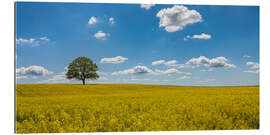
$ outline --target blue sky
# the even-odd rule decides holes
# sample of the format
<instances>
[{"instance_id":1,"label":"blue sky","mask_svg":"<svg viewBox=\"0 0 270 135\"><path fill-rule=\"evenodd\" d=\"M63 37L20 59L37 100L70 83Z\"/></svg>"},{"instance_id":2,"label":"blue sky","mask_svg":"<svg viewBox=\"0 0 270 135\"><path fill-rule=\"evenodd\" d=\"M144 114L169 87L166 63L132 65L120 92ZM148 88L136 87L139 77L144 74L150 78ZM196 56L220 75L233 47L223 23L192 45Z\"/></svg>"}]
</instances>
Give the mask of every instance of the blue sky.
<instances>
[{"instance_id":1,"label":"blue sky","mask_svg":"<svg viewBox=\"0 0 270 135\"><path fill-rule=\"evenodd\" d=\"M65 79L64 73L66 72L65 68L73 60L79 56L90 57L99 67L99 71L100 79L87 83L128 83L174 85L209 86L250 85L259 85L259 6L235 6L179 5L152 5L130 4L66 3L44 3L16 2L16 77L17 83L82 83L79 81Z\"/></svg>"}]
</instances>

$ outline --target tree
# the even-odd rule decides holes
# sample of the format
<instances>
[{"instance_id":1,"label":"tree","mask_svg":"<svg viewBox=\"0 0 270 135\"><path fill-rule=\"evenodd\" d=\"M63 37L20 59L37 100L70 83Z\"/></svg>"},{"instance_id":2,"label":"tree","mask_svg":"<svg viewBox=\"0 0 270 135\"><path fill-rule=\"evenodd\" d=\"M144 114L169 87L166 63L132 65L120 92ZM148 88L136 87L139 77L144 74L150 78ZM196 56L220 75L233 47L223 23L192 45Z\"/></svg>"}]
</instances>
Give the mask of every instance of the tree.
<instances>
[{"instance_id":1,"label":"tree","mask_svg":"<svg viewBox=\"0 0 270 135\"><path fill-rule=\"evenodd\" d=\"M98 69L98 66L90 59L86 57L78 57L69 64L67 73L66 74L67 79L74 79L74 78L78 80L82 80L83 84L84 86L85 84L85 80L88 79L94 80L100 77L99 76L97 73Z\"/></svg>"}]
</instances>

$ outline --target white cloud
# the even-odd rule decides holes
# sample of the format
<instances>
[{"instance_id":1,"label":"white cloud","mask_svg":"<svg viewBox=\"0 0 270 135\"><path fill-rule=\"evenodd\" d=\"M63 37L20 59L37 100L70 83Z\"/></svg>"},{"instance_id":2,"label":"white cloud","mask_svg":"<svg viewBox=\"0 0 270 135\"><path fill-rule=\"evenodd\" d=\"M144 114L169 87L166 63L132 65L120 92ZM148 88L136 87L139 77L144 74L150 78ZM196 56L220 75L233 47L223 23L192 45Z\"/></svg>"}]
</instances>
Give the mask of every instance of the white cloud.
<instances>
[{"instance_id":1,"label":"white cloud","mask_svg":"<svg viewBox=\"0 0 270 135\"><path fill-rule=\"evenodd\" d=\"M165 62L167 61L161 60L156 61L152 62L152 64L153 66L163 64L167 66L178 66L176 63L178 62L176 60L172 60Z\"/></svg>"},{"instance_id":2,"label":"white cloud","mask_svg":"<svg viewBox=\"0 0 270 135\"><path fill-rule=\"evenodd\" d=\"M259 67L259 63L251 62L247 62L246 64L248 67L249 65L251 69L258 69Z\"/></svg>"},{"instance_id":3,"label":"white cloud","mask_svg":"<svg viewBox=\"0 0 270 135\"><path fill-rule=\"evenodd\" d=\"M69 81L68 80L66 77L65 73L63 72L61 73L56 75L49 79L48 80L52 82L57 82L61 81L61 82L65 81Z\"/></svg>"},{"instance_id":4,"label":"white cloud","mask_svg":"<svg viewBox=\"0 0 270 135\"><path fill-rule=\"evenodd\" d=\"M153 66L158 65L165 63L165 61L163 60L160 60L152 62L152 64Z\"/></svg>"},{"instance_id":5,"label":"white cloud","mask_svg":"<svg viewBox=\"0 0 270 135\"><path fill-rule=\"evenodd\" d=\"M195 10L189 10L187 7L183 6L176 5L171 8L165 8L159 11L156 16L159 18L160 18L159 27L165 27L165 30L168 32L174 32L182 30L185 26L193 24L198 22L202 22L202 17L200 13Z\"/></svg>"},{"instance_id":6,"label":"white cloud","mask_svg":"<svg viewBox=\"0 0 270 135\"><path fill-rule=\"evenodd\" d=\"M200 34L202 35L193 35L193 37L191 38L196 39L211 39L211 35L203 33Z\"/></svg>"},{"instance_id":7,"label":"white cloud","mask_svg":"<svg viewBox=\"0 0 270 135\"><path fill-rule=\"evenodd\" d=\"M34 46L38 46L39 45L39 41L35 40L37 39L32 38L26 39L22 38L18 38L17 40L16 38L16 44L25 45L26 44Z\"/></svg>"},{"instance_id":8,"label":"white cloud","mask_svg":"<svg viewBox=\"0 0 270 135\"><path fill-rule=\"evenodd\" d=\"M100 30L98 32L94 34L94 37L97 39L102 40L106 40L109 35L110 37L110 34L109 33L105 33Z\"/></svg>"},{"instance_id":9,"label":"white cloud","mask_svg":"<svg viewBox=\"0 0 270 135\"><path fill-rule=\"evenodd\" d=\"M182 72L176 69L172 68L171 69L165 70L160 70L156 69L154 74L157 75L165 74L168 75L179 74L192 75L192 73L186 72Z\"/></svg>"},{"instance_id":10,"label":"white cloud","mask_svg":"<svg viewBox=\"0 0 270 135\"><path fill-rule=\"evenodd\" d=\"M183 76L178 78L179 80L190 79L192 77L188 76Z\"/></svg>"},{"instance_id":11,"label":"white cloud","mask_svg":"<svg viewBox=\"0 0 270 135\"><path fill-rule=\"evenodd\" d=\"M23 67L16 69L16 78L27 78L27 76L46 76L52 74L53 72L48 71L48 70L41 66L37 66L33 65L34 66L24 67Z\"/></svg>"},{"instance_id":12,"label":"white cloud","mask_svg":"<svg viewBox=\"0 0 270 135\"><path fill-rule=\"evenodd\" d=\"M130 69L125 70L116 72L113 72L112 75L123 75L132 74L136 75L149 74L154 74L154 72L152 70L145 66L136 66Z\"/></svg>"},{"instance_id":13,"label":"white cloud","mask_svg":"<svg viewBox=\"0 0 270 135\"><path fill-rule=\"evenodd\" d=\"M190 36L189 35L184 38L184 40L193 39L202 39L206 40L211 39L212 36L208 34L202 33L200 35L196 35Z\"/></svg>"},{"instance_id":14,"label":"white cloud","mask_svg":"<svg viewBox=\"0 0 270 135\"><path fill-rule=\"evenodd\" d=\"M65 74L67 73L68 69L68 67L64 67L64 72L59 73L50 78L46 80L40 81L40 83L68 83L72 81L68 79L67 79ZM74 80L73 78L72 80Z\"/></svg>"},{"instance_id":15,"label":"white cloud","mask_svg":"<svg viewBox=\"0 0 270 135\"><path fill-rule=\"evenodd\" d=\"M104 76L101 76L97 79L100 81L108 80L108 78Z\"/></svg>"},{"instance_id":16,"label":"white cloud","mask_svg":"<svg viewBox=\"0 0 270 135\"><path fill-rule=\"evenodd\" d=\"M148 10L152 7L156 5L154 4L141 4L140 7L145 9Z\"/></svg>"},{"instance_id":17,"label":"white cloud","mask_svg":"<svg viewBox=\"0 0 270 135\"><path fill-rule=\"evenodd\" d=\"M93 16L89 19L88 24L91 25L96 24L98 21L96 17L94 16Z\"/></svg>"},{"instance_id":18,"label":"white cloud","mask_svg":"<svg viewBox=\"0 0 270 135\"><path fill-rule=\"evenodd\" d=\"M259 63L253 62L247 62L246 65L250 67L250 70L246 70L242 72L257 74L258 72L259 74Z\"/></svg>"},{"instance_id":19,"label":"white cloud","mask_svg":"<svg viewBox=\"0 0 270 135\"><path fill-rule=\"evenodd\" d=\"M259 70L246 70L242 72L257 74L258 72L259 74Z\"/></svg>"},{"instance_id":20,"label":"white cloud","mask_svg":"<svg viewBox=\"0 0 270 135\"><path fill-rule=\"evenodd\" d=\"M110 24L114 24L115 22L114 18L112 17L110 17L109 20Z\"/></svg>"},{"instance_id":21,"label":"white cloud","mask_svg":"<svg viewBox=\"0 0 270 135\"><path fill-rule=\"evenodd\" d=\"M67 80L65 73L67 72L62 72L58 74L57 74L50 78L46 80L41 81L38 83L69 83L72 81L68 79Z\"/></svg>"},{"instance_id":22,"label":"white cloud","mask_svg":"<svg viewBox=\"0 0 270 135\"><path fill-rule=\"evenodd\" d=\"M42 44L53 44L56 42L51 42L51 40L45 36L46 37L32 38L27 39L23 38L17 38L16 40L16 44L19 45L25 45L38 46Z\"/></svg>"},{"instance_id":23,"label":"white cloud","mask_svg":"<svg viewBox=\"0 0 270 135\"><path fill-rule=\"evenodd\" d=\"M41 37L39 38L40 40L49 41L49 39L45 36L46 37Z\"/></svg>"},{"instance_id":24,"label":"white cloud","mask_svg":"<svg viewBox=\"0 0 270 135\"><path fill-rule=\"evenodd\" d=\"M250 58L252 57L248 55L244 55L243 58Z\"/></svg>"},{"instance_id":25,"label":"white cloud","mask_svg":"<svg viewBox=\"0 0 270 135\"><path fill-rule=\"evenodd\" d=\"M122 63L127 60L129 59L121 56L115 56L117 57L109 58L102 58L100 62L101 63L108 63L117 64Z\"/></svg>"},{"instance_id":26,"label":"white cloud","mask_svg":"<svg viewBox=\"0 0 270 135\"><path fill-rule=\"evenodd\" d=\"M229 61L224 57L218 57L210 59L204 56L201 56L197 58L193 58L191 59L187 62L185 63L188 65L195 65L193 66L198 67L202 65L206 67L213 68L235 68L237 67L233 64L226 63Z\"/></svg>"},{"instance_id":27,"label":"white cloud","mask_svg":"<svg viewBox=\"0 0 270 135\"><path fill-rule=\"evenodd\" d=\"M113 72L112 75L125 75L129 74L140 75L144 74L155 75L167 75L180 74L191 75L192 73L185 72L181 72L178 70L173 68L166 70L159 70L157 69L153 71L153 70L145 66L136 66L130 69L125 70L116 72Z\"/></svg>"},{"instance_id":28,"label":"white cloud","mask_svg":"<svg viewBox=\"0 0 270 135\"><path fill-rule=\"evenodd\" d=\"M175 74L179 74L184 73L179 71L180 70L175 69L171 68L173 69L163 70L165 71L159 70L155 70L156 73L161 74L165 74L170 75Z\"/></svg>"},{"instance_id":29,"label":"white cloud","mask_svg":"<svg viewBox=\"0 0 270 135\"><path fill-rule=\"evenodd\" d=\"M16 74L16 79L27 79L29 77L25 76L17 76Z\"/></svg>"},{"instance_id":30,"label":"white cloud","mask_svg":"<svg viewBox=\"0 0 270 135\"><path fill-rule=\"evenodd\" d=\"M175 60L171 60L164 63L166 66L176 66L174 65L178 62Z\"/></svg>"}]
</instances>

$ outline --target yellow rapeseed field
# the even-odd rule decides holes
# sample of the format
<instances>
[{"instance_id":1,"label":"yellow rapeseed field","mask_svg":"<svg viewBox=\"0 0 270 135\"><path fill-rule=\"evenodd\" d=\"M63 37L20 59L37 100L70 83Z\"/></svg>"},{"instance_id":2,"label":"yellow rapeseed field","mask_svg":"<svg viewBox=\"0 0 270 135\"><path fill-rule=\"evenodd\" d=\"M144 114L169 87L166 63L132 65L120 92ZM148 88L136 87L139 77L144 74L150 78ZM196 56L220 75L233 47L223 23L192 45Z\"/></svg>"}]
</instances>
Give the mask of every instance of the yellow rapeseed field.
<instances>
[{"instance_id":1,"label":"yellow rapeseed field","mask_svg":"<svg viewBox=\"0 0 270 135\"><path fill-rule=\"evenodd\" d=\"M148 85L124 84L90 84L85 86L77 84L16 84L16 133L42 133L73 132L104 132L127 131L169 131L192 130L210 130L233 129L259 129L259 86L249 87L194 87L172 86Z\"/></svg>"}]
</instances>

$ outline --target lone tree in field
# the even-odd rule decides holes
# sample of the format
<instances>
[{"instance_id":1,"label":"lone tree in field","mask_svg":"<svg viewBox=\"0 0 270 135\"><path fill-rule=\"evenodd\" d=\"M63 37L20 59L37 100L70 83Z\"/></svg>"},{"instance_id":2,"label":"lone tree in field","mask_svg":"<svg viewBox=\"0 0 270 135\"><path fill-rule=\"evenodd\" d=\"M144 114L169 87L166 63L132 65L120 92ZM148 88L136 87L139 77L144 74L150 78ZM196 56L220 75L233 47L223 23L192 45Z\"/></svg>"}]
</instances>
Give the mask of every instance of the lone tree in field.
<instances>
[{"instance_id":1,"label":"lone tree in field","mask_svg":"<svg viewBox=\"0 0 270 135\"><path fill-rule=\"evenodd\" d=\"M98 66L90 59L86 57L78 57L69 64L67 73L66 74L67 79L73 79L82 80L84 86L85 84L85 80L88 79L94 80L100 77L99 76L97 73L98 69Z\"/></svg>"}]
</instances>

